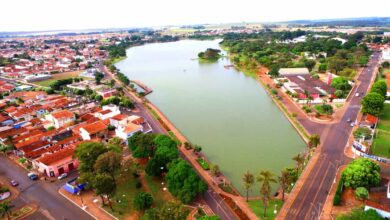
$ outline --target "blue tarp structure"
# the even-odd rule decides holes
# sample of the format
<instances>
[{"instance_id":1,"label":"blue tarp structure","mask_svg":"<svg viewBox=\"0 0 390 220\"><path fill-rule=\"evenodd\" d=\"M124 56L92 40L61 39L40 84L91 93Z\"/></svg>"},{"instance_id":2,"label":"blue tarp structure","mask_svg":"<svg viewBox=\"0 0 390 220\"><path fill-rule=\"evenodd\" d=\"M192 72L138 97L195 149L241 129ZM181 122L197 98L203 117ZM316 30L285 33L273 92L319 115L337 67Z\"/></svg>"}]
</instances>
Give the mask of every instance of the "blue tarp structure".
<instances>
[{"instance_id":1,"label":"blue tarp structure","mask_svg":"<svg viewBox=\"0 0 390 220\"><path fill-rule=\"evenodd\" d=\"M63 187L66 191L73 194L77 194L79 192L84 190L85 188L86 183L82 184L75 184L75 183L77 179L77 177L67 182Z\"/></svg>"}]
</instances>

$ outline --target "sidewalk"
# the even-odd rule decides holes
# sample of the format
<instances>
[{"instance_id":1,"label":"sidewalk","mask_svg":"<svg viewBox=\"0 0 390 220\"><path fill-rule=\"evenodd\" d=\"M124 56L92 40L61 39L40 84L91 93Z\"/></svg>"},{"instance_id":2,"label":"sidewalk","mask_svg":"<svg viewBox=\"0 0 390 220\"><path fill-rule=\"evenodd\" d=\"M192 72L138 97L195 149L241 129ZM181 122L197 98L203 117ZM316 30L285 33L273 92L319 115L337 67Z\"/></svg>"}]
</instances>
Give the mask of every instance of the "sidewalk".
<instances>
[{"instance_id":1,"label":"sidewalk","mask_svg":"<svg viewBox=\"0 0 390 220\"><path fill-rule=\"evenodd\" d=\"M84 192L79 196L80 195L71 194L62 188L60 188L58 192L60 194L71 202L78 207L86 212L90 215L95 219L104 220L109 220L118 219L113 216L101 208L101 202L99 198L95 196L93 192L91 191Z\"/></svg>"}]
</instances>

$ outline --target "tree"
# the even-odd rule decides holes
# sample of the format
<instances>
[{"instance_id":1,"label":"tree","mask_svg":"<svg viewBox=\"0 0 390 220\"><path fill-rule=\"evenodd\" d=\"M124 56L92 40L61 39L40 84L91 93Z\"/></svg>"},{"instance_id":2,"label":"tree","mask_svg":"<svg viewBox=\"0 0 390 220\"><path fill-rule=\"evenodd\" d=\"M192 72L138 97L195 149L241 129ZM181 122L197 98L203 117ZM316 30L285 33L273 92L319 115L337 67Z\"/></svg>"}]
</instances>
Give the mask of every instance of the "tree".
<instances>
[{"instance_id":1,"label":"tree","mask_svg":"<svg viewBox=\"0 0 390 220\"><path fill-rule=\"evenodd\" d=\"M175 147L164 145L162 146L158 146L156 152L154 156L151 160L149 160L145 170L148 175L153 176L160 176L163 172L167 170L167 164L174 160L178 158L179 154L178 155L178 151Z\"/></svg>"},{"instance_id":2,"label":"tree","mask_svg":"<svg viewBox=\"0 0 390 220\"><path fill-rule=\"evenodd\" d=\"M258 177L257 176L257 181L261 184L260 193L264 208L264 217L266 217L266 211L270 197L271 191L271 183L276 183L276 181L273 176L275 175L270 172L271 171L261 171Z\"/></svg>"},{"instance_id":3,"label":"tree","mask_svg":"<svg viewBox=\"0 0 390 220\"><path fill-rule=\"evenodd\" d=\"M316 134L314 134L309 137L308 146L310 148L316 148L319 144L320 146L321 141L320 143L320 135Z\"/></svg>"},{"instance_id":4,"label":"tree","mask_svg":"<svg viewBox=\"0 0 390 220\"><path fill-rule=\"evenodd\" d=\"M153 203L153 198L151 194L145 192L141 192L137 194L136 195L133 200L133 204L136 209L142 211L143 211L150 208Z\"/></svg>"},{"instance_id":5,"label":"tree","mask_svg":"<svg viewBox=\"0 0 390 220\"><path fill-rule=\"evenodd\" d=\"M249 195L249 189L253 186L255 179L254 180L254 175L248 171L244 174L243 179L244 187L246 191L246 201L248 201Z\"/></svg>"},{"instance_id":6,"label":"tree","mask_svg":"<svg viewBox=\"0 0 390 220\"><path fill-rule=\"evenodd\" d=\"M97 70L94 74L96 84L100 85L98 84L100 84L102 79L104 78L104 74L98 71Z\"/></svg>"},{"instance_id":7,"label":"tree","mask_svg":"<svg viewBox=\"0 0 390 220\"><path fill-rule=\"evenodd\" d=\"M162 207L157 210L158 219L180 220L184 220L187 218L188 212L184 209L182 204L178 203L170 202L166 202L168 203L164 203Z\"/></svg>"},{"instance_id":8,"label":"tree","mask_svg":"<svg viewBox=\"0 0 390 220\"><path fill-rule=\"evenodd\" d=\"M111 151L118 153L120 153L121 154L123 150L121 145L123 141L121 138L117 137L114 137L110 139L107 146L108 150Z\"/></svg>"},{"instance_id":9,"label":"tree","mask_svg":"<svg viewBox=\"0 0 390 220\"><path fill-rule=\"evenodd\" d=\"M333 79L332 78L331 86L338 90L347 91L348 91L353 87L349 84L347 79L343 77L338 77Z\"/></svg>"},{"instance_id":10,"label":"tree","mask_svg":"<svg viewBox=\"0 0 390 220\"><path fill-rule=\"evenodd\" d=\"M185 161L181 159L177 159L172 161L169 166L169 170L166 176L166 179L168 186L169 191L180 200L185 203L189 203L195 198L198 193L204 193L207 189L207 185L200 178L195 172L191 166Z\"/></svg>"},{"instance_id":11,"label":"tree","mask_svg":"<svg viewBox=\"0 0 390 220\"><path fill-rule=\"evenodd\" d=\"M152 133L145 134L140 132L133 135L133 136L128 139L128 143L129 147L132 152L132 153L135 158L146 158L154 156L156 145L153 139L157 136L154 134L150 134Z\"/></svg>"},{"instance_id":12,"label":"tree","mask_svg":"<svg viewBox=\"0 0 390 220\"><path fill-rule=\"evenodd\" d=\"M221 173L219 166L216 164L211 164L210 167L210 171L213 176L219 176Z\"/></svg>"},{"instance_id":13,"label":"tree","mask_svg":"<svg viewBox=\"0 0 390 220\"><path fill-rule=\"evenodd\" d=\"M0 212L2 219L5 216L7 216L7 219L10 220L11 218L12 208L15 206L10 204L12 202L8 201L3 201L5 202L0 203Z\"/></svg>"},{"instance_id":14,"label":"tree","mask_svg":"<svg viewBox=\"0 0 390 220\"><path fill-rule=\"evenodd\" d=\"M346 59L343 59L335 56L328 59L328 69L334 71L335 71L336 74L347 66L348 64Z\"/></svg>"},{"instance_id":15,"label":"tree","mask_svg":"<svg viewBox=\"0 0 390 220\"><path fill-rule=\"evenodd\" d=\"M319 66L318 71L323 73L326 72L327 68L327 64L323 63L322 62Z\"/></svg>"},{"instance_id":16,"label":"tree","mask_svg":"<svg viewBox=\"0 0 390 220\"><path fill-rule=\"evenodd\" d=\"M111 175L112 178L115 182L115 172L119 170L121 166L122 158L121 154L114 152L109 152L111 151L99 155L94 165L94 168L95 172L100 173L105 173Z\"/></svg>"},{"instance_id":17,"label":"tree","mask_svg":"<svg viewBox=\"0 0 390 220\"><path fill-rule=\"evenodd\" d=\"M103 97L101 95L97 94L98 95L95 95L94 99L99 102L103 100Z\"/></svg>"},{"instance_id":18,"label":"tree","mask_svg":"<svg viewBox=\"0 0 390 220\"><path fill-rule=\"evenodd\" d=\"M8 154L6 153L13 150L13 147L9 145L0 144L0 151L4 156Z\"/></svg>"},{"instance_id":19,"label":"tree","mask_svg":"<svg viewBox=\"0 0 390 220\"><path fill-rule=\"evenodd\" d=\"M380 184L380 166L374 162L369 159L365 158L359 158L348 164L348 165L344 171L343 170L342 176L344 183L345 187L351 187L354 189L361 187L369 188Z\"/></svg>"},{"instance_id":20,"label":"tree","mask_svg":"<svg viewBox=\"0 0 390 220\"><path fill-rule=\"evenodd\" d=\"M296 171L298 172L303 166L304 161L305 159L303 154L298 154L292 158L295 162L296 160Z\"/></svg>"},{"instance_id":21,"label":"tree","mask_svg":"<svg viewBox=\"0 0 390 220\"><path fill-rule=\"evenodd\" d=\"M372 86L370 92L375 92L381 95L385 98L386 98L387 90L387 85L385 80L379 80L375 82Z\"/></svg>"},{"instance_id":22,"label":"tree","mask_svg":"<svg viewBox=\"0 0 390 220\"><path fill-rule=\"evenodd\" d=\"M364 200L368 198L369 194L368 190L366 188L362 187L357 187L355 191L355 196L357 199Z\"/></svg>"},{"instance_id":23,"label":"tree","mask_svg":"<svg viewBox=\"0 0 390 220\"><path fill-rule=\"evenodd\" d=\"M271 69L268 73L269 75L273 77L277 77L279 74L279 68L275 67Z\"/></svg>"},{"instance_id":24,"label":"tree","mask_svg":"<svg viewBox=\"0 0 390 220\"><path fill-rule=\"evenodd\" d=\"M79 144L75 151L75 154L80 163L79 167L78 169L82 172L93 172L93 167L96 161L99 156L100 155L106 152L107 150L103 144L98 142L87 142Z\"/></svg>"},{"instance_id":25,"label":"tree","mask_svg":"<svg viewBox=\"0 0 390 220\"><path fill-rule=\"evenodd\" d=\"M97 174L94 180L93 187L95 189L95 193L100 196L101 196L103 206L104 205L105 205L104 197L102 196L106 195L108 199L108 203L111 209L112 210L113 210L112 205L110 201L110 197L109 196L114 192L116 188L116 184L115 182L110 175L103 173L101 174Z\"/></svg>"},{"instance_id":26,"label":"tree","mask_svg":"<svg viewBox=\"0 0 390 220\"><path fill-rule=\"evenodd\" d=\"M382 110L384 106L384 101L385 101L384 97L380 94L376 92L371 92L365 96L362 101L362 113L367 114L376 115L374 116L379 116L379 115Z\"/></svg>"},{"instance_id":27,"label":"tree","mask_svg":"<svg viewBox=\"0 0 390 220\"><path fill-rule=\"evenodd\" d=\"M278 181L280 186L282 190L282 201L284 201L285 192L291 183L290 172L287 170L283 170L282 169L280 177L279 175L278 177Z\"/></svg>"}]
</instances>

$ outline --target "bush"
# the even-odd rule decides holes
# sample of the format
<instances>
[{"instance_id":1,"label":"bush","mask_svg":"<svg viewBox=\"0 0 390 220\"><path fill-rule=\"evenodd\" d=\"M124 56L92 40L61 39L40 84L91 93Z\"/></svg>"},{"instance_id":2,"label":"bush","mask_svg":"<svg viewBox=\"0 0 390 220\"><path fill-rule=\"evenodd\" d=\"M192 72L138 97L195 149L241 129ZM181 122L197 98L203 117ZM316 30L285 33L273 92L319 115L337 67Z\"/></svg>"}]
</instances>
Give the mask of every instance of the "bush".
<instances>
[{"instance_id":1,"label":"bush","mask_svg":"<svg viewBox=\"0 0 390 220\"><path fill-rule=\"evenodd\" d=\"M343 181L341 178L338 183L337 189L335 195L334 199L333 200L333 205L337 206L341 204L341 196L343 189Z\"/></svg>"},{"instance_id":2,"label":"bush","mask_svg":"<svg viewBox=\"0 0 390 220\"><path fill-rule=\"evenodd\" d=\"M365 127L360 127L354 131L353 134L356 139L365 137L365 139L370 139L371 137L371 130L369 128Z\"/></svg>"},{"instance_id":3,"label":"bush","mask_svg":"<svg viewBox=\"0 0 390 220\"><path fill-rule=\"evenodd\" d=\"M332 115L333 113L333 107L331 105L327 104L323 104L321 105L317 105L313 107L317 110L317 111L319 114L324 115Z\"/></svg>"},{"instance_id":4,"label":"bush","mask_svg":"<svg viewBox=\"0 0 390 220\"><path fill-rule=\"evenodd\" d=\"M144 192L140 192L142 193L139 193L135 196L133 201L134 207L138 210L144 210L150 208L153 202L153 196L152 198L151 194Z\"/></svg>"},{"instance_id":5,"label":"bush","mask_svg":"<svg viewBox=\"0 0 390 220\"><path fill-rule=\"evenodd\" d=\"M369 194L368 190L366 188L362 187L357 187L359 188L356 188L355 192L355 196L357 199L364 200L368 198Z\"/></svg>"}]
</instances>

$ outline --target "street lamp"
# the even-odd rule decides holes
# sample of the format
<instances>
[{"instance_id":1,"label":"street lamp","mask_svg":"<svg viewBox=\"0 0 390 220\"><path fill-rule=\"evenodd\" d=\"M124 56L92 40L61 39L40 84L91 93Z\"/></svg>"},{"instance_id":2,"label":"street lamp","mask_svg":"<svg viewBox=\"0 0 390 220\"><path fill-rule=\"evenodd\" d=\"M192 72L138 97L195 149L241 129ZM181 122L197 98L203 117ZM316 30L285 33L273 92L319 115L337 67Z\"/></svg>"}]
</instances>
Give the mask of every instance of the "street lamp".
<instances>
[{"instance_id":1,"label":"street lamp","mask_svg":"<svg viewBox=\"0 0 390 220\"><path fill-rule=\"evenodd\" d=\"M275 204L274 207L274 213L276 216L277 212L277 204Z\"/></svg>"}]
</instances>

